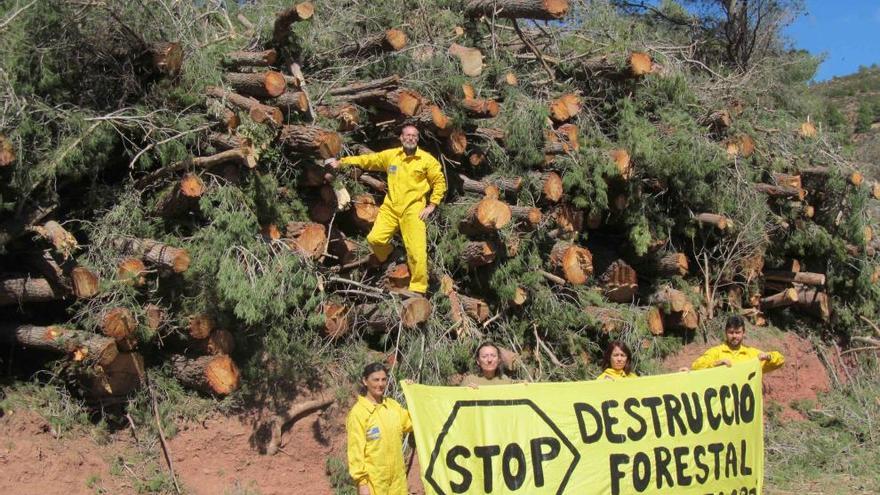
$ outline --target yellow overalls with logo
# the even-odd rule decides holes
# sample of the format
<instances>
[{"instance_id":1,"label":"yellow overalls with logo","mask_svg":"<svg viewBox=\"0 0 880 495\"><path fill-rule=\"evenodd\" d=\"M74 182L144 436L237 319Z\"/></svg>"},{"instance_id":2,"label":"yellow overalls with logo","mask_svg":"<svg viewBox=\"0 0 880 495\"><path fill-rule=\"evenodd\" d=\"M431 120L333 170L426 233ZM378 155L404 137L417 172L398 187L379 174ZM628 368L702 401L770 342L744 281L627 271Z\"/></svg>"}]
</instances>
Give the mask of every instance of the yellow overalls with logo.
<instances>
[{"instance_id":1,"label":"yellow overalls with logo","mask_svg":"<svg viewBox=\"0 0 880 495\"><path fill-rule=\"evenodd\" d=\"M715 362L724 359L728 359L734 364L740 362L756 359L762 351L756 348L746 346L742 345L736 350L731 349L726 342L708 349L705 353L692 363L691 369L695 370L711 368ZM784 365L784 358L782 354L776 351L768 352L770 359L762 363L762 370L764 374L775 370Z\"/></svg>"},{"instance_id":2,"label":"yellow overalls with logo","mask_svg":"<svg viewBox=\"0 0 880 495\"><path fill-rule=\"evenodd\" d=\"M403 435L413 430L409 413L396 401L386 397L381 404L374 403L361 395L348 415L346 422L349 473L357 486L369 485L372 495L408 495L408 486L402 452Z\"/></svg>"},{"instance_id":3,"label":"yellow overalls with logo","mask_svg":"<svg viewBox=\"0 0 880 495\"><path fill-rule=\"evenodd\" d=\"M340 158L340 164L353 165L369 171L387 172L388 192L379 210L377 218L367 238L372 251L380 261L385 261L392 251L391 240L396 231L400 229L406 250L411 279L409 289L415 292L424 293L428 286L427 249L426 225L418 216L426 205L426 196L430 190L430 203L438 206L446 191L446 182L439 162L427 152L419 149L411 156L407 156L402 147L398 147L376 153Z\"/></svg>"}]
</instances>

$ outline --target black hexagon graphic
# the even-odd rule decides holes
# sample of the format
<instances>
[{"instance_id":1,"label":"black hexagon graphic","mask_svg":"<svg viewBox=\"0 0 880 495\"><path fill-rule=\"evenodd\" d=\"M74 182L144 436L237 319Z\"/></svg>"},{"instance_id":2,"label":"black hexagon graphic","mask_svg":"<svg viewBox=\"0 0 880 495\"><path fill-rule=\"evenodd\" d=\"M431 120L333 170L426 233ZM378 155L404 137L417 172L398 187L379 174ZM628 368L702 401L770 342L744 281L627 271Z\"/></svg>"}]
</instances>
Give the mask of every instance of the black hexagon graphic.
<instances>
[{"instance_id":1,"label":"black hexagon graphic","mask_svg":"<svg viewBox=\"0 0 880 495\"><path fill-rule=\"evenodd\" d=\"M434 478L435 467L438 459L443 441L457 417L460 410L471 407L494 407L517 406L526 406L532 409L540 419L545 422L571 454L573 458L555 493L558 495L562 494L580 459L580 454L572 443L546 414L532 401L528 399L515 399L511 400L465 400L456 402L440 433L437 437L425 475L426 480L439 495L448 495Z\"/></svg>"}]
</instances>

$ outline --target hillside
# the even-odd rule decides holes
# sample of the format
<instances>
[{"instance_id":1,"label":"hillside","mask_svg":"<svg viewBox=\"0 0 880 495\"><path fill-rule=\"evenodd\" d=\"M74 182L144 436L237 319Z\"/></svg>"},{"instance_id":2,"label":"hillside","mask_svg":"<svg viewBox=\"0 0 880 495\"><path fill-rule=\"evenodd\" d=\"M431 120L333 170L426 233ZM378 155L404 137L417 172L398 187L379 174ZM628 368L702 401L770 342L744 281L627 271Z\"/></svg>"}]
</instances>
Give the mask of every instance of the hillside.
<instances>
[{"instance_id":1,"label":"hillside","mask_svg":"<svg viewBox=\"0 0 880 495\"><path fill-rule=\"evenodd\" d=\"M878 432L866 425L879 416L875 378L880 271L876 220L868 214L880 199L879 161L852 148L879 131L864 128L862 102L873 101L876 71L809 88L818 61L806 53L785 51L778 36L789 4L773 2L733 20L711 8L693 15L673 1L656 8L598 0L453 0L201 2L85 2L37 0L2 4L0 17L0 367L6 398L0 411L31 407L49 416L50 430L134 431L133 452L152 462L125 472L146 492L172 492L172 480L162 475L161 437L175 437L177 425L219 414L249 421L248 450L282 456L282 436L302 415L328 409L336 436L365 362L385 361L395 377L446 385L473 366L472 352L487 338L503 346L507 368L522 381L588 380L597 376L603 348L614 338L630 345L639 374L661 373L665 362L717 338L728 315L743 315L754 332L803 338L834 377L829 404L821 395L779 406L804 427L779 426L767 452L771 479L787 487L809 458L828 459L830 472L853 477L855 486L877 486L858 466L877 455ZM412 274L399 235L388 261L371 260L368 238L391 180L385 170L331 169L326 160L393 148L408 125L420 130L419 147L438 159L449 189L427 221L428 292L409 291ZM343 494L347 488L339 455L327 459L328 479ZM820 452L803 448L805 431L822 438ZM850 450L845 459L831 457L835 441Z\"/></svg>"}]
</instances>

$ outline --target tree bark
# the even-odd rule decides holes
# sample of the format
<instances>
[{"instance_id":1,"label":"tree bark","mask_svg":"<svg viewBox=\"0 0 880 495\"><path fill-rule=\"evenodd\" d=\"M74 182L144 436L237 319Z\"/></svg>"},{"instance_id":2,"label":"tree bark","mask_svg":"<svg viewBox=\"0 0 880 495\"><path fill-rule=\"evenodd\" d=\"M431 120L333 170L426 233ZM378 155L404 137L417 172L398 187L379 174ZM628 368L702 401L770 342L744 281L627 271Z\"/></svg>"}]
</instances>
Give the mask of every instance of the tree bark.
<instances>
[{"instance_id":1,"label":"tree bark","mask_svg":"<svg viewBox=\"0 0 880 495\"><path fill-rule=\"evenodd\" d=\"M495 118L498 114L500 110L500 105L495 100L489 99L478 99L466 98L461 101L461 105L469 116L473 118Z\"/></svg>"},{"instance_id":2,"label":"tree bark","mask_svg":"<svg viewBox=\"0 0 880 495\"><path fill-rule=\"evenodd\" d=\"M173 355L170 360L173 374L183 386L207 393L223 396L235 391L239 387L240 379L238 368L229 356L225 355L205 356L191 358L181 355Z\"/></svg>"},{"instance_id":3,"label":"tree bark","mask_svg":"<svg viewBox=\"0 0 880 495\"><path fill-rule=\"evenodd\" d=\"M676 252L668 254L656 260L656 269L658 274L662 276L672 277L673 276L685 276L689 271L689 262L687 256L683 253Z\"/></svg>"},{"instance_id":4,"label":"tree bark","mask_svg":"<svg viewBox=\"0 0 880 495\"><path fill-rule=\"evenodd\" d=\"M393 89L382 88L370 89L355 93L336 96L336 101L353 103L367 107L375 107L409 117L417 115L422 105L423 97L415 91L403 88L395 88Z\"/></svg>"},{"instance_id":5,"label":"tree bark","mask_svg":"<svg viewBox=\"0 0 880 495\"><path fill-rule=\"evenodd\" d=\"M832 174L832 169L824 166L816 166L803 169L800 170L801 175L805 176L814 177L825 181ZM854 171L845 172L841 170L842 173L850 184L857 187L863 182L864 178L860 172Z\"/></svg>"},{"instance_id":6,"label":"tree bark","mask_svg":"<svg viewBox=\"0 0 880 495\"><path fill-rule=\"evenodd\" d=\"M628 55L618 54L603 55L590 58L583 61L576 75L580 78L589 77L593 78L598 77L613 80L621 80L640 77L654 72L654 65L650 56L643 52L632 52Z\"/></svg>"},{"instance_id":7,"label":"tree bark","mask_svg":"<svg viewBox=\"0 0 880 495\"><path fill-rule=\"evenodd\" d=\"M457 297L463 311L471 318L478 323L482 323L488 320L490 316L490 310L488 304L484 301L480 299L464 295L459 293Z\"/></svg>"},{"instance_id":8,"label":"tree bark","mask_svg":"<svg viewBox=\"0 0 880 495\"><path fill-rule=\"evenodd\" d=\"M530 229L538 228L537 227L543 219L543 215L540 209L532 207L511 205L510 208L512 217L523 222Z\"/></svg>"},{"instance_id":9,"label":"tree bark","mask_svg":"<svg viewBox=\"0 0 880 495\"><path fill-rule=\"evenodd\" d=\"M664 314L676 313L684 311L687 307L691 305L687 297L684 292L665 286L651 295L649 299L652 305L658 306Z\"/></svg>"},{"instance_id":10,"label":"tree bark","mask_svg":"<svg viewBox=\"0 0 880 495\"><path fill-rule=\"evenodd\" d=\"M114 339L83 331L67 329L60 326L40 326L5 323L0 325L0 337L6 342L24 347L50 351L65 354L73 361L93 363L102 366L107 365L114 361L119 353Z\"/></svg>"},{"instance_id":11,"label":"tree bark","mask_svg":"<svg viewBox=\"0 0 880 495\"><path fill-rule=\"evenodd\" d=\"M209 86L205 88L206 95L218 98L236 107L247 111L250 118L257 123L263 123L272 126L280 126L283 122L283 114L279 108L263 104L253 98L245 96L213 86Z\"/></svg>"},{"instance_id":12,"label":"tree bark","mask_svg":"<svg viewBox=\"0 0 880 495\"><path fill-rule=\"evenodd\" d=\"M772 197L785 198L789 198L803 200L806 194L805 190L783 185L775 185L760 183L754 185L756 190Z\"/></svg>"},{"instance_id":13,"label":"tree bark","mask_svg":"<svg viewBox=\"0 0 880 495\"><path fill-rule=\"evenodd\" d=\"M715 227L719 230L723 231L732 226L732 222L725 216L711 213L699 213L694 216L695 220L701 224L711 225Z\"/></svg>"},{"instance_id":14,"label":"tree bark","mask_svg":"<svg viewBox=\"0 0 880 495\"><path fill-rule=\"evenodd\" d=\"M515 194L520 191L523 181L522 177L514 177L510 178L500 177L491 177L478 181L470 178L463 174L458 174L462 182L462 186L465 191L479 194L486 195L486 189L491 186L495 186L501 191L508 194Z\"/></svg>"},{"instance_id":15,"label":"tree bark","mask_svg":"<svg viewBox=\"0 0 880 495\"><path fill-rule=\"evenodd\" d=\"M583 210L575 208L574 206L566 203L558 206L553 213L553 218L557 226L554 232L550 232L549 235L554 238L566 237L572 234L577 234L583 230L584 220Z\"/></svg>"},{"instance_id":16,"label":"tree bark","mask_svg":"<svg viewBox=\"0 0 880 495\"><path fill-rule=\"evenodd\" d=\"M793 305L798 302L799 298L797 290L792 287L781 292L761 299L760 304L761 310L766 310Z\"/></svg>"},{"instance_id":17,"label":"tree bark","mask_svg":"<svg viewBox=\"0 0 880 495\"><path fill-rule=\"evenodd\" d=\"M34 302L45 302L57 300L62 298L64 294L52 287L48 280L41 278L15 278L8 275L0 277L0 306L15 305Z\"/></svg>"},{"instance_id":18,"label":"tree bark","mask_svg":"<svg viewBox=\"0 0 880 495\"><path fill-rule=\"evenodd\" d=\"M251 51L233 51L226 54L224 58L223 64L227 67L235 69L243 67L263 67L274 66L277 60L277 53L275 49L269 49L267 50L255 52Z\"/></svg>"},{"instance_id":19,"label":"tree bark","mask_svg":"<svg viewBox=\"0 0 880 495\"><path fill-rule=\"evenodd\" d=\"M797 295L798 299L794 306L799 310L811 315L824 321L828 321L831 315L830 300L827 293L812 289L802 287L797 289Z\"/></svg>"},{"instance_id":20,"label":"tree bark","mask_svg":"<svg viewBox=\"0 0 880 495\"><path fill-rule=\"evenodd\" d=\"M288 84L281 73L274 71L264 71L262 72L255 72L243 73L233 72L224 74L223 78L237 93L258 98L273 98L278 97L284 93Z\"/></svg>"},{"instance_id":21,"label":"tree bark","mask_svg":"<svg viewBox=\"0 0 880 495\"><path fill-rule=\"evenodd\" d=\"M782 282L791 284L796 283L815 286L824 286L826 279L825 274L806 272L769 271L765 271L764 274L765 279L769 280Z\"/></svg>"},{"instance_id":22,"label":"tree bark","mask_svg":"<svg viewBox=\"0 0 880 495\"><path fill-rule=\"evenodd\" d=\"M347 103L336 105L321 105L317 106L316 110L318 114L326 118L333 119L338 122L338 131L343 132L349 132L357 129L360 122L360 113L358 109L354 104ZM301 111L306 111L308 108L306 104L306 109Z\"/></svg>"},{"instance_id":23,"label":"tree bark","mask_svg":"<svg viewBox=\"0 0 880 495\"><path fill-rule=\"evenodd\" d=\"M187 250L166 245L151 239L123 238L116 238L111 241L112 246L122 254L127 255L139 256L146 262L177 273L185 272L188 268L190 264L190 258Z\"/></svg>"},{"instance_id":24,"label":"tree bark","mask_svg":"<svg viewBox=\"0 0 880 495\"><path fill-rule=\"evenodd\" d=\"M555 244L552 249L550 255L550 262L556 271L562 274L566 281L574 285L584 285L593 273L592 255L588 249L569 242L561 241Z\"/></svg>"},{"instance_id":25,"label":"tree bark","mask_svg":"<svg viewBox=\"0 0 880 495\"><path fill-rule=\"evenodd\" d=\"M146 375L143 356L136 352L120 352L114 360L107 365L95 369L96 373L88 378L87 385L87 391L90 396L95 398L118 397L126 395L138 389L143 385Z\"/></svg>"},{"instance_id":26,"label":"tree bark","mask_svg":"<svg viewBox=\"0 0 880 495\"><path fill-rule=\"evenodd\" d=\"M396 29L387 29L386 31L379 33L368 35L353 43L342 47L340 55L343 57L353 57L366 56L382 52L392 52L399 51L406 47L407 43L407 39L406 35L403 31Z\"/></svg>"},{"instance_id":27,"label":"tree bark","mask_svg":"<svg viewBox=\"0 0 880 495\"><path fill-rule=\"evenodd\" d=\"M284 45L290 31L290 26L295 22L310 19L314 13L314 6L310 1L298 3L276 14L273 32L273 42L276 47L280 47Z\"/></svg>"},{"instance_id":28,"label":"tree bark","mask_svg":"<svg viewBox=\"0 0 880 495\"><path fill-rule=\"evenodd\" d=\"M309 100L305 92L299 91L287 91L268 101L269 105L279 108L284 115L288 116L306 113L309 111Z\"/></svg>"},{"instance_id":29,"label":"tree bark","mask_svg":"<svg viewBox=\"0 0 880 495\"><path fill-rule=\"evenodd\" d=\"M796 189L801 189L803 188L801 176L799 175L793 175L781 173L773 173L772 176L775 183L780 186L790 187Z\"/></svg>"},{"instance_id":30,"label":"tree bark","mask_svg":"<svg viewBox=\"0 0 880 495\"><path fill-rule=\"evenodd\" d=\"M233 334L227 330L223 329L214 329L206 339L191 340L188 344L189 349L197 353L204 355L215 355L224 354L228 355L232 353L235 347L235 340Z\"/></svg>"},{"instance_id":31,"label":"tree bark","mask_svg":"<svg viewBox=\"0 0 880 495\"><path fill-rule=\"evenodd\" d=\"M29 229L50 243L56 251L66 259L71 256L73 252L79 247L77 240L57 222L53 221L49 221L44 224L32 227Z\"/></svg>"},{"instance_id":32,"label":"tree bark","mask_svg":"<svg viewBox=\"0 0 880 495\"><path fill-rule=\"evenodd\" d=\"M608 267L599 278L599 281L602 286L605 297L613 302L622 303L631 303L638 290L637 272L623 260L617 260L612 263Z\"/></svg>"},{"instance_id":33,"label":"tree bark","mask_svg":"<svg viewBox=\"0 0 880 495\"><path fill-rule=\"evenodd\" d=\"M389 291L404 290L408 289L410 283L411 277L407 263L392 263L386 270L383 280L384 287Z\"/></svg>"},{"instance_id":34,"label":"tree bark","mask_svg":"<svg viewBox=\"0 0 880 495\"><path fill-rule=\"evenodd\" d=\"M481 241L475 241L466 243L460 256L461 261L469 267L474 268L494 263L496 255L496 249L489 243Z\"/></svg>"},{"instance_id":35,"label":"tree bark","mask_svg":"<svg viewBox=\"0 0 880 495\"><path fill-rule=\"evenodd\" d=\"M567 14L569 6L568 0L467 0L465 4L465 15L471 17L480 17L495 18L547 20L557 20L562 18Z\"/></svg>"},{"instance_id":36,"label":"tree bark","mask_svg":"<svg viewBox=\"0 0 880 495\"><path fill-rule=\"evenodd\" d=\"M238 149L232 149L209 156L194 157L157 169L147 175L142 177L135 181L134 186L139 189L143 189L158 180L181 170L198 168L205 169L224 164L232 163L244 165L251 167L257 165L252 156L246 156L242 150Z\"/></svg>"},{"instance_id":37,"label":"tree bark","mask_svg":"<svg viewBox=\"0 0 880 495\"><path fill-rule=\"evenodd\" d=\"M336 132L327 130L314 126L290 125L283 126L279 137L279 141L289 148L301 152L316 154L325 159L333 157L339 154L341 147L341 138Z\"/></svg>"}]
</instances>

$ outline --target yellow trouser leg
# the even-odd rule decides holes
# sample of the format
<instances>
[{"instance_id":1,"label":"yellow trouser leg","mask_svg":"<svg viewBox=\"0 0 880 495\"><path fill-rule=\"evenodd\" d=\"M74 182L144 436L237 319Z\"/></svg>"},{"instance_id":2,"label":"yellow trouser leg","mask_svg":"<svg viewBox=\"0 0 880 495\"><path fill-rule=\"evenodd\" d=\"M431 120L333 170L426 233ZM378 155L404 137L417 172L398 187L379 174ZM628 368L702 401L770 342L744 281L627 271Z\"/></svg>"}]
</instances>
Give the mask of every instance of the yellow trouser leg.
<instances>
[{"instance_id":1,"label":"yellow trouser leg","mask_svg":"<svg viewBox=\"0 0 880 495\"><path fill-rule=\"evenodd\" d=\"M367 238L368 243L373 253L379 261L384 262L392 252L393 248L390 241L398 229L400 220L396 214L387 206L384 203L380 208L375 222Z\"/></svg>"},{"instance_id":2,"label":"yellow trouser leg","mask_svg":"<svg viewBox=\"0 0 880 495\"><path fill-rule=\"evenodd\" d=\"M417 203L410 206L403 214L400 220L400 227L407 254L407 258L411 279L409 289L414 292L425 293L428 287L427 246L426 224L418 216L425 205Z\"/></svg>"}]
</instances>

